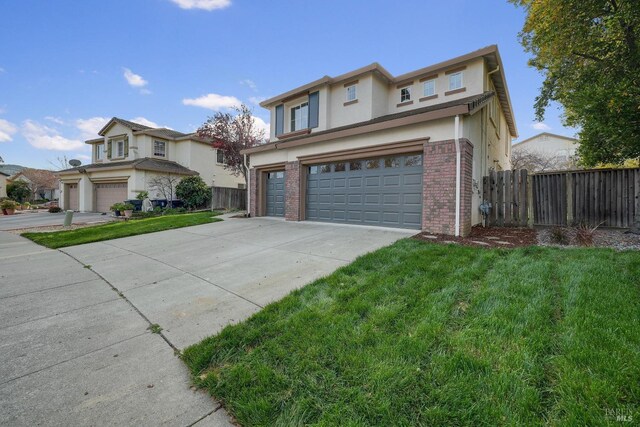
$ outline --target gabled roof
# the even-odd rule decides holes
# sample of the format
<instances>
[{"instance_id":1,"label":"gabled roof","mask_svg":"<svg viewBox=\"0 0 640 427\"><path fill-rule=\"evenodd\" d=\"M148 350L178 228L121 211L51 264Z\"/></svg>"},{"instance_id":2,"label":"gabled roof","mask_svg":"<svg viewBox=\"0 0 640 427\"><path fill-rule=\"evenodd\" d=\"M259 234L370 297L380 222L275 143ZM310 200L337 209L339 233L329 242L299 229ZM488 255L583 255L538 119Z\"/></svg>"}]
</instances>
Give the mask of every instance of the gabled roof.
<instances>
[{"instance_id":1,"label":"gabled roof","mask_svg":"<svg viewBox=\"0 0 640 427\"><path fill-rule=\"evenodd\" d=\"M198 175L199 173L172 161L150 158L146 158L124 161L101 163L95 163L83 166L76 167L60 171L57 173L64 175L102 170L119 169L131 169L151 171L165 173L181 175Z\"/></svg>"},{"instance_id":2,"label":"gabled roof","mask_svg":"<svg viewBox=\"0 0 640 427\"><path fill-rule=\"evenodd\" d=\"M53 189L58 187L58 179L55 173L49 170L41 169L28 168L24 168L19 172L10 177L11 182L23 177L29 182L34 183L43 188L49 188Z\"/></svg>"},{"instance_id":3,"label":"gabled roof","mask_svg":"<svg viewBox=\"0 0 640 427\"><path fill-rule=\"evenodd\" d=\"M541 136L551 136L557 138L563 139L576 143L578 143L578 139L565 136L548 132L543 132L513 144L513 147L533 140L540 137Z\"/></svg>"},{"instance_id":4,"label":"gabled roof","mask_svg":"<svg viewBox=\"0 0 640 427\"><path fill-rule=\"evenodd\" d=\"M425 75L436 73L479 58L484 58L491 71L496 71L491 76L507 122L511 136L517 136L517 130L503 67L497 45L491 45L481 49L407 73L396 76L392 75L377 62L335 77L326 76L261 102L260 106L267 108L297 96L302 96L312 90L328 84L329 85L352 79L366 73L373 72L379 75L390 84L400 84Z\"/></svg>"},{"instance_id":5,"label":"gabled roof","mask_svg":"<svg viewBox=\"0 0 640 427\"><path fill-rule=\"evenodd\" d=\"M481 94L433 105L378 117L367 121L355 123L325 130L293 137L264 144L240 151L244 154L273 150L280 148L286 148L292 145L299 145L340 138L347 133L365 133L378 130L382 124L387 128L428 121L463 114L473 114L489 102L495 96L494 92L486 92Z\"/></svg>"},{"instance_id":6,"label":"gabled roof","mask_svg":"<svg viewBox=\"0 0 640 427\"><path fill-rule=\"evenodd\" d=\"M129 128L135 131L147 130L148 129L152 129L154 128L144 125L116 117L113 117L98 133L99 135L104 136L108 130L112 126L117 123Z\"/></svg>"}]
</instances>

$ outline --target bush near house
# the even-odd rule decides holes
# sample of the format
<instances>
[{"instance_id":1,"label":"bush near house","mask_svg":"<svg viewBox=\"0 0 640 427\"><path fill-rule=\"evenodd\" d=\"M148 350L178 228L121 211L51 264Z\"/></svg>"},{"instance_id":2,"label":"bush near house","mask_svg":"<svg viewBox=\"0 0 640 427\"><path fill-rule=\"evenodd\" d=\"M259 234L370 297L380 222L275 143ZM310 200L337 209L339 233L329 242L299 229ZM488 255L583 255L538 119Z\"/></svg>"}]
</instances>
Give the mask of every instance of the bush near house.
<instances>
[{"instance_id":1,"label":"bush near house","mask_svg":"<svg viewBox=\"0 0 640 427\"><path fill-rule=\"evenodd\" d=\"M182 179L176 186L176 196L183 201L187 208L191 210L197 208L207 205L211 198L211 190L202 179L200 176L190 176Z\"/></svg>"},{"instance_id":2,"label":"bush near house","mask_svg":"<svg viewBox=\"0 0 640 427\"><path fill-rule=\"evenodd\" d=\"M552 425L565 426L614 425L618 413L637 420L640 415L640 291L640 251L617 252L607 249L567 249L528 247L514 250L477 248L432 244L408 239L361 257L352 263L270 305L243 323L226 327L219 335L206 339L182 352L196 383L220 400L241 425L423 425L427 426Z\"/></svg>"},{"instance_id":3,"label":"bush near house","mask_svg":"<svg viewBox=\"0 0 640 427\"><path fill-rule=\"evenodd\" d=\"M31 190L28 183L20 180L15 180L17 181L7 183L6 188L7 196L11 199L21 203L25 201L30 200L31 194Z\"/></svg>"}]
</instances>

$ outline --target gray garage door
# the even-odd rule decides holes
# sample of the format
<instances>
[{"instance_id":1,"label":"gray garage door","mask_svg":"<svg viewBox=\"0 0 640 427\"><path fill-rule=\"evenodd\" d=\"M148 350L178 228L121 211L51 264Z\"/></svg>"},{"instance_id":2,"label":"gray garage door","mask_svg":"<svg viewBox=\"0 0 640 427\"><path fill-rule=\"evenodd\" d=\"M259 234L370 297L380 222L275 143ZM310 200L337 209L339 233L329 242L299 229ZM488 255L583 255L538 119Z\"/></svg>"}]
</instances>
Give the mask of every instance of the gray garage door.
<instances>
[{"instance_id":1,"label":"gray garage door","mask_svg":"<svg viewBox=\"0 0 640 427\"><path fill-rule=\"evenodd\" d=\"M306 203L306 217L310 220L406 228L421 228L422 204L422 183L423 171L421 154L408 155L321 164L308 167Z\"/></svg>"},{"instance_id":2,"label":"gray garage door","mask_svg":"<svg viewBox=\"0 0 640 427\"><path fill-rule=\"evenodd\" d=\"M285 186L284 171L267 172L266 185L266 216L285 216Z\"/></svg>"}]
</instances>

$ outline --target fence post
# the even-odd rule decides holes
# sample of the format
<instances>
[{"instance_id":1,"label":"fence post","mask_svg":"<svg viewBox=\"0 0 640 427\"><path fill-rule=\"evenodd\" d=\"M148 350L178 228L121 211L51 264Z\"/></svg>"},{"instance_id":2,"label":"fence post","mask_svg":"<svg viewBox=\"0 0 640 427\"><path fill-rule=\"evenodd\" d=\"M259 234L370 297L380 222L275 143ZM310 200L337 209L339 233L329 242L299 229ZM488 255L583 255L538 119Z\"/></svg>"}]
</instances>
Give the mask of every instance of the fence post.
<instances>
[{"instance_id":1,"label":"fence post","mask_svg":"<svg viewBox=\"0 0 640 427\"><path fill-rule=\"evenodd\" d=\"M573 223L574 216L573 211L573 174L567 171L566 176L566 225L570 227Z\"/></svg>"},{"instance_id":2,"label":"fence post","mask_svg":"<svg viewBox=\"0 0 640 427\"><path fill-rule=\"evenodd\" d=\"M527 227L533 227L534 223L534 216L533 189L533 185L534 175L529 175L531 176L527 176L527 200L528 214L528 218Z\"/></svg>"},{"instance_id":3,"label":"fence post","mask_svg":"<svg viewBox=\"0 0 640 427\"><path fill-rule=\"evenodd\" d=\"M520 193L519 198L519 219L520 221L518 225L521 226L528 226L528 215L529 213L528 206L531 206L529 199L532 190L528 187L528 172L525 168L519 171L520 178L519 176L520 181L519 188Z\"/></svg>"}]
</instances>

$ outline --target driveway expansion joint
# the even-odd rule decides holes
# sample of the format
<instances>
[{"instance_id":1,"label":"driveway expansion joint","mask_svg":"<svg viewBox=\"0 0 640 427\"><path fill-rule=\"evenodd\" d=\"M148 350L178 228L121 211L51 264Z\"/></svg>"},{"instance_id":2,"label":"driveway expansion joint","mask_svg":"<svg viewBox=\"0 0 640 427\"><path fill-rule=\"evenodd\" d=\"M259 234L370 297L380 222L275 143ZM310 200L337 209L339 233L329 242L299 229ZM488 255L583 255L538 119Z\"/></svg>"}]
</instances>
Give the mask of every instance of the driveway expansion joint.
<instances>
[{"instance_id":1,"label":"driveway expansion joint","mask_svg":"<svg viewBox=\"0 0 640 427\"><path fill-rule=\"evenodd\" d=\"M97 276L105 283L121 298L130 306L134 309L143 320L147 322L150 328L152 328L154 324L144 313L124 295L124 293L111 283L104 277L99 273L92 269L91 266L88 266L69 253L60 250L58 251L62 253L74 260ZM170 341L166 335L160 331L156 333L158 335L171 347L175 354L180 355L180 350Z\"/></svg>"}]
</instances>

